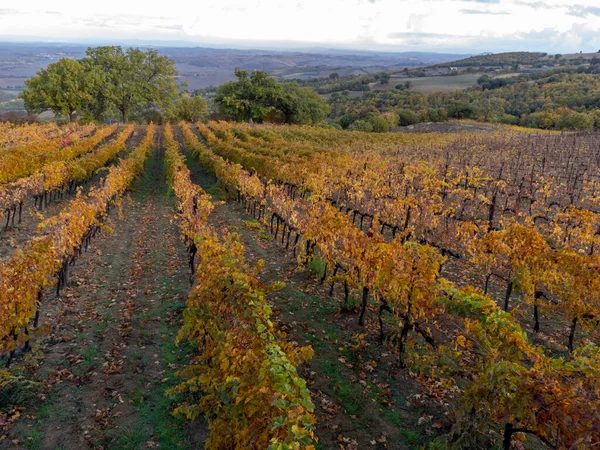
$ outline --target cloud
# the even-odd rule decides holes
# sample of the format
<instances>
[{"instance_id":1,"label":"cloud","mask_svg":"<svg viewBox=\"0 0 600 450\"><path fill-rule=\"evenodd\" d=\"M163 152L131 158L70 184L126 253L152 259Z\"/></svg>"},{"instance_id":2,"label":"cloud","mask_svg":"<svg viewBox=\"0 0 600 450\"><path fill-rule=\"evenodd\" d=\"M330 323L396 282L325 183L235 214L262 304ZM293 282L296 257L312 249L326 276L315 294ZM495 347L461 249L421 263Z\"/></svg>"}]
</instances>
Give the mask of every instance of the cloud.
<instances>
[{"instance_id":1,"label":"cloud","mask_svg":"<svg viewBox=\"0 0 600 450\"><path fill-rule=\"evenodd\" d=\"M451 34L436 33L398 32L389 34L388 38L395 40L395 45L401 45L414 50L421 50L435 48L439 50L468 50L472 52L481 52L488 51L492 52L525 51L539 51L553 53L573 53L600 48L600 36L595 28L587 24L576 24L564 31L559 31L554 28L547 28L537 31L522 32L503 36Z\"/></svg>"},{"instance_id":2,"label":"cloud","mask_svg":"<svg viewBox=\"0 0 600 450\"><path fill-rule=\"evenodd\" d=\"M493 11L489 11L470 9L461 9L459 12L463 14L472 15L509 15L511 14L507 11L499 11L495 12Z\"/></svg>"},{"instance_id":3,"label":"cloud","mask_svg":"<svg viewBox=\"0 0 600 450\"><path fill-rule=\"evenodd\" d=\"M183 31L184 30L184 26L180 24L176 24L178 25L158 25L157 28L159 28L169 30Z\"/></svg>"},{"instance_id":4,"label":"cloud","mask_svg":"<svg viewBox=\"0 0 600 450\"><path fill-rule=\"evenodd\" d=\"M551 5L542 1L535 1L531 2L526 0L524 1L520 0L516 0L513 4L521 6L526 6L535 9L546 9L555 8L558 6L552 5Z\"/></svg>"},{"instance_id":5,"label":"cloud","mask_svg":"<svg viewBox=\"0 0 600 450\"><path fill-rule=\"evenodd\" d=\"M20 14L21 12L17 10L13 9L4 8L0 8L0 16L7 15L5 16L11 15Z\"/></svg>"},{"instance_id":6,"label":"cloud","mask_svg":"<svg viewBox=\"0 0 600 450\"><path fill-rule=\"evenodd\" d=\"M116 28L116 23L115 25L114 21L109 18L93 18L89 19L85 19L81 22L85 27L104 28Z\"/></svg>"},{"instance_id":7,"label":"cloud","mask_svg":"<svg viewBox=\"0 0 600 450\"><path fill-rule=\"evenodd\" d=\"M583 18L590 15L596 16L600 17L600 7L588 7L580 5L576 5L574 6L570 6L567 14L577 17L581 17Z\"/></svg>"},{"instance_id":8,"label":"cloud","mask_svg":"<svg viewBox=\"0 0 600 450\"><path fill-rule=\"evenodd\" d=\"M83 2L81 8L69 8L66 0L60 0L49 5L47 0L29 0L0 6L0 35L36 35L42 38L56 38L85 39L90 37L109 38L181 39L200 43L221 42L260 42L288 46L311 45L391 51L437 51L473 53L492 51L514 51L521 50L569 53L584 51L598 51L600 44L600 0L540 0L294 0L290 2L275 0L204 0L201 4L187 4L182 0L171 0L168 13L160 3L136 1L104 0L100 2Z\"/></svg>"},{"instance_id":9,"label":"cloud","mask_svg":"<svg viewBox=\"0 0 600 450\"><path fill-rule=\"evenodd\" d=\"M388 38L395 39L442 39L461 38L465 38L470 36L460 35L444 34L440 33L422 32L396 32L388 34Z\"/></svg>"}]
</instances>

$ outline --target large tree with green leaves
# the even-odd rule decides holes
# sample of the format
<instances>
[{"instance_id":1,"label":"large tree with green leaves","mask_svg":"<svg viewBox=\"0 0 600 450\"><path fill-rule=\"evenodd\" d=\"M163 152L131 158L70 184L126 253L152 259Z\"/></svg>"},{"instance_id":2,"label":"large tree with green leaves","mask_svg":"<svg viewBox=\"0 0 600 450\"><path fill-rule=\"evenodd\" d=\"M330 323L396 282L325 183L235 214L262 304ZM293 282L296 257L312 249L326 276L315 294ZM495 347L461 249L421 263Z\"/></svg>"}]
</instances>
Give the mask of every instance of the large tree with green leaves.
<instances>
[{"instance_id":1,"label":"large tree with green leaves","mask_svg":"<svg viewBox=\"0 0 600 450\"><path fill-rule=\"evenodd\" d=\"M124 122L128 121L132 113L152 108L168 108L173 102L177 94L175 78L177 74L173 60L164 56L159 56L156 50L124 49L117 46L88 48L85 58L79 61L63 59L43 70L26 83L27 87L21 95L29 112L37 112L50 110L59 115L67 115L71 121L75 115L91 117L97 120L104 120L108 114L118 114Z\"/></svg>"},{"instance_id":2,"label":"large tree with green leaves","mask_svg":"<svg viewBox=\"0 0 600 450\"><path fill-rule=\"evenodd\" d=\"M125 51L120 47L99 47L88 49L84 63L97 82L94 96L96 103L92 105L94 114L97 118L103 115L112 107L118 111L123 121L127 122L131 112L146 107L169 107L177 93L177 88L175 82L176 71L173 60L167 57L158 55L157 51L151 50L144 52L139 49L130 48Z\"/></svg>"},{"instance_id":3,"label":"large tree with green leaves","mask_svg":"<svg viewBox=\"0 0 600 450\"><path fill-rule=\"evenodd\" d=\"M19 95L23 99L26 110L30 113L38 113L46 111L51 111L60 116L66 116L71 122L74 118L76 113L81 112L92 100L91 89L93 82L86 71L84 65L79 61L65 58L51 64L47 68L42 70L32 79L25 81L26 89Z\"/></svg>"},{"instance_id":4,"label":"large tree with green leaves","mask_svg":"<svg viewBox=\"0 0 600 450\"><path fill-rule=\"evenodd\" d=\"M305 88L294 82L285 82L280 84L281 88L280 96L276 103L276 108L282 112L286 123L315 124L323 121L326 117L330 110L329 105L313 90L309 88Z\"/></svg>"},{"instance_id":5,"label":"large tree with green leaves","mask_svg":"<svg viewBox=\"0 0 600 450\"><path fill-rule=\"evenodd\" d=\"M263 71L256 71L249 75L247 71L236 68L234 72L238 80L225 83L217 90L215 97L215 103L220 112L231 116L234 120L262 122L267 118L278 118L287 123L301 123L306 124L317 123L323 120L328 112L328 104L310 89L301 87L297 83L289 82L280 83Z\"/></svg>"}]
</instances>

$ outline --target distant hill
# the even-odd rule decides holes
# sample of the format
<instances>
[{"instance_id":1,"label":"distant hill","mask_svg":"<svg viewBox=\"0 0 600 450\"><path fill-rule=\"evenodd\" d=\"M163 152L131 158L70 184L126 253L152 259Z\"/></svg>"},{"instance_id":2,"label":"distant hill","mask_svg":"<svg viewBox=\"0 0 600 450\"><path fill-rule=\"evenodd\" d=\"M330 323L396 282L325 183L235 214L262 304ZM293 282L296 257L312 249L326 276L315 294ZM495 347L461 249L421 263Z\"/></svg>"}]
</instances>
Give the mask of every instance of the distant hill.
<instances>
[{"instance_id":1,"label":"distant hill","mask_svg":"<svg viewBox=\"0 0 600 450\"><path fill-rule=\"evenodd\" d=\"M489 53L472 56L463 59L431 65L430 69L447 69L451 67L462 68L504 68L516 65L526 65L539 68L548 67L563 66L569 64L576 65L588 63L600 57L600 53L591 53L551 54L539 52L507 52L494 54Z\"/></svg>"},{"instance_id":2,"label":"distant hill","mask_svg":"<svg viewBox=\"0 0 600 450\"><path fill-rule=\"evenodd\" d=\"M440 64L437 64L436 67L479 67L484 66L488 67L505 66L509 66L517 64L533 64L548 56L548 53L534 52L505 52L507 53L485 54L474 56L459 60Z\"/></svg>"},{"instance_id":3,"label":"distant hill","mask_svg":"<svg viewBox=\"0 0 600 450\"><path fill-rule=\"evenodd\" d=\"M3 102L15 99L16 96L13 94L8 93L3 91L0 91L0 102Z\"/></svg>"},{"instance_id":4,"label":"distant hill","mask_svg":"<svg viewBox=\"0 0 600 450\"><path fill-rule=\"evenodd\" d=\"M157 48L160 54L174 59L180 75L178 81L187 83L189 89L197 89L219 85L226 81L234 79L233 69L237 67L247 70L263 70L280 79L304 79L327 77L330 73L335 72L343 76L364 75L407 67L413 68L439 64L462 58L468 55L425 52L390 52L317 48L299 48L287 50L258 49L214 48L203 47L190 43L179 46L165 46L166 42L136 41L124 44L138 46L143 50L150 47ZM14 42L0 42L0 89L22 89L25 80L34 76L36 72L63 57L82 58L88 45L71 42L67 43L31 42L24 43Z\"/></svg>"}]
</instances>

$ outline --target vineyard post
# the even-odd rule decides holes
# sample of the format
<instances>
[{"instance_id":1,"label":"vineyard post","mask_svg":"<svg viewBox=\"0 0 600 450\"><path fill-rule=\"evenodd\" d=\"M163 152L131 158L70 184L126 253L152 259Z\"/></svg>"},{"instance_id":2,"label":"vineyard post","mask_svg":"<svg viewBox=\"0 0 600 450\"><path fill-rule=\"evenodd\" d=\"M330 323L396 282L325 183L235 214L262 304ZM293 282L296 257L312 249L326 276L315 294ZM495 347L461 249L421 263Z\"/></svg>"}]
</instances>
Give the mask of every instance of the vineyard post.
<instances>
[{"instance_id":1,"label":"vineyard post","mask_svg":"<svg viewBox=\"0 0 600 450\"><path fill-rule=\"evenodd\" d=\"M534 332L538 333L540 328L539 317L539 299L544 296L544 295L542 291L535 291L534 300Z\"/></svg>"},{"instance_id":2,"label":"vineyard post","mask_svg":"<svg viewBox=\"0 0 600 450\"><path fill-rule=\"evenodd\" d=\"M504 311L508 311L510 298L512 293L513 287L513 283L511 279L509 278L507 282L507 287L505 295L504 310Z\"/></svg>"},{"instance_id":3,"label":"vineyard post","mask_svg":"<svg viewBox=\"0 0 600 450\"><path fill-rule=\"evenodd\" d=\"M347 278L344 278L344 298L345 302L348 302L349 294L349 290L348 285Z\"/></svg>"},{"instance_id":4,"label":"vineyard post","mask_svg":"<svg viewBox=\"0 0 600 450\"><path fill-rule=\"evenodd\" d=\"M332 276L330 289L328 294L330 298L333 294L335 280L335 277L339 268L339 265L336 264L334 268L333 274Z\"/></svg>"},{"instance_id":5,"label":"vineyard post","mask_svg":"<svg viewBox=\"0 0 600 450\"><path fill-rule=\"evenodd\" d=\"M569 356L572 356L573 350L574 349L573 344L576 328L578 317L574 317L573 319L570 327L570 331L568 341L568 348Z\"/></svg>"},{"instance_id":6,"label":"vineyard post","mask_svg":"<svg viewBox=\"0 0 600 450\"><path fill-rule=\"evenodd\" d=\"M487 295L488 292L489 282L492 275L492 273L490 272L486 275L485 279L484 288L484 295Z\"/></svg>"},{"instance_id":7,"label":"vineyard post","mask_svg":"<svg viewBox=\"0 0 600 450\"><path fill-rule=\"evenodd\" d=\"M504 434L503 439L503 450L510 450L513 430L513 426L510 422L505 424Z\"/></svg>"},{"instance_id":8,"label":"vineyard post","mask_svg":"<svg viewBox=\"0 0 600 450\"><path fill-rule=\"evenodd\" d=\"M391 313L392 311L390 308L386 299L383 298L381 299L382 303L379 309L379 314L380 336L380 345L383 345L385 335L384 331L383 316L383 312L386 311Z\"/></svg>"},{"instance_id":9,"label":"vineyard post","mask_svg":"<svg viewBox=\"0 0 600 450\"><path fill-rule=\"evenodd\" d=\"M328 265L326 261L324 269L323 274L319 282L319 284L323 284L327 277L327 271Z\"/></svg>"},{"instance_id":10,"label":"vineyard post","mask_svg":"<svg viewBox=\"0 0 600 450\"><path fill-rule=\"evenodd\" d=\"M369 288L366 286L364 286L362 292L362 302L361 311L359 319L359 324L360 326L364 326L364 316L366 309L368 301L369 292Z\"/></svg>"},{"instance_id":11,"label":"vineyard post","mask_svg":"<svg viewBox=\"0 0 600 450\"><path fill-rule=\"evenodd\" d=\"M280 221L280 220L279 216L276 216L277 221L276 224L276 230L274 236L275 239L277 239L279 231Z\"/></svg>"}]
</instances>

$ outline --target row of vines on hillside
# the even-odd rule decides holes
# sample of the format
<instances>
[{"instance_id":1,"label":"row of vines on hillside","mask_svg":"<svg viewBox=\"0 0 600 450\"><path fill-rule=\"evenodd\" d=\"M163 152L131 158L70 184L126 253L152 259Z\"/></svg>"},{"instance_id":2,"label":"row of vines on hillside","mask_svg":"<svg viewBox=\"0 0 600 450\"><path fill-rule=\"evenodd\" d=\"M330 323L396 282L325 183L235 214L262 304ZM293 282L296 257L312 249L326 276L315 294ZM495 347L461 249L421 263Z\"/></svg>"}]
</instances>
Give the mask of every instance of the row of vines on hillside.
<instances>
[{"instance_id":1,"label":"row of vines on hillside","mask_svg":"<svg viewBox=\"0 0 600 450\"><path fill-rule=\"evenodd\" d=\"M40 224L39 233L28 241L23 248L18 250L0 266L0 355L9 353L8 364L9 366L16 349L29 342L30 329L37 329L44 288L57 284L57 294L66 279L68 269L102 225L110 210L110 204L119 200L135 177L141 173L145 161L153 146L154 126L150 125L145 137L138 147L127 157L111 168L106 177L86 195L78 193L58 215L49 218Z\"/></svg>"},{"instance_id":2,"label":"row of vines on hillside","mask_svg":"<svg viewBox=\"0 0 600 450\"><path fill-rule=\"evenodd\" d=\"M103 127L90 136L85 138L95 127L83 127L72 137L72 141L65 146L65 141L61 138L51 140L35 142L30 145L7 150L0 153L0 184L11 182L32 174L49 162L58 161L67 161L75 158L91 150L103 140L118 130L118 125Z\"/></svg>"},{"instance_id":3,"label":"row of vines on hillside","mask_svg":"<svg viewBox=\"0 0 600 450\"><path fill-rule=\"evenodd\" d=\"M68 192L73 192L77 185L88 179L99 169L103 167L119 153L125 149L126 142L134 130L134 125L129 125L113 140L79 157L65 161L54 161L47 164L34 174L11 183L0 186L0 216L6 214L5 230L9 226L11 218L13 226L17 216L20 224L23 205L26 199L33 198L36 206L41 210L51 199Z\"/></svg>"},{"instance_id":4,"label":"row of vines on hillside","mask_svg":"<svg viewBox=\"0 0 600 450\"><path fill-rule=\"evenodd\" d=\"M209 123L210 128L202 124L197 125L203 137L219 154L257 172L265 180L272 179L284 184L290 196L310 194L325 198L348 215L363 229L363 220L372 227L377 218L377 231L381 234L391 230L391 236L437 248L444 255L468 262L470 271L482 274L482 287L486 294L492 277L506 284L503 308L508 311L511 296L516 290L532 308L534 330L539 332L541 310L562 315L570 326L567 348L572 352L576 327L584 327L587 333L595 333L600 305L600 291L597 274L600 267L600 213L596 211L599 199L596 185L590 183L584 196L586 205L576 206L568 202L552 214L550 205L561 196L552 194L552 179L541 184L546 193L536 211L493 219L494 211L500 208L497 185L494 191L487 191L482 186L491 179L482 171L450 172L449 165L444 166L443 175L433 167L402 161L399 167L397 152L389 161L374 151L361 155L311 150L308 146L287 145L279 139L258 140L233 130L226 124ZM399 170L392 178L389 165ZM523 192L514 192L510 197L519 197ZM485 220L477 215L485 211ZM542 215L553 220L539 220Z\"/></svg>"},{"instance_id":5,"label":"row of vines on hillside","mask_svg":"<svg viewBox=\"0 0 600 450\"><path fill-rule=\"evenodd\" d=\"M92 125L81 125L76 123L60 126L53 122L42 124L35 123L22 125L15 125L8 123L4 123L0 124L0 153L6 150L13 149L22 146L41 142L54 139L62 140L63 144L69 143L72 138L77 136L80 131L85 130L90 133L95 127Z\"/></svg>"},{"instance_id":6,"label":"row of vines on hillside","mask_svg":"<svg viewBox=\"0 0 600 450\"><path fill-rule=\"evenodd\" d=\"M321 195L297 196L284 184L263 179L214 154L237 151L240 157L253 158L240 147L227 146L198 125L209 147L204 146L187 125L181 124L186 147L248 206L250 212L267 221L288 248L300 249L299 262L304 263L318 253L330 269L329 281L339 280L360 290L364 296L359 320L363 323L369 297L378 300L380 318L386 312L393 314L400 361L419 375L422 381L457 406L452 411L454 424L447 440L456 448L491 445L500 438L507 450L515 433L531 434L552 447L568 448L593 446L600 444L600 382L597 375L600 364L600 355L595 344L583 345L572 353L569 359L548 357L542 348L532 345L514 317L498 307L492 299L469 287L460 289L440 276L440 267L446 258L434 247L398 236L387 242L379 232L379 224L375 216L368 234L356 227L349 216L340 211ZM276 171L269 158L261 160L266 171Z\"/></svg>"},{"instance_id":7,"label":"row of vines on hillside","mask_svg":"<svg viewBox=\"0 0 600 450\"><path fill-rule=\"evenodd\" d=\"M270 319L271 310L265 299L265 294L279 286L265 286L257 276L262 264L252 267L245 262L243 246L236 235L227 233L221 240L207 224L208 216L214 208L209 196L198 186L193 184L178 145L173 139L171 130L168 125L165 131L166 163L169 181L178 201L180 226L190 254L190 265L194 274L194 282L184 313L184 324L178 336L179 343L185 339L200 350L190 365L179 374L186 380L170 392L191 394L189 400L176 408L175 412L194 419L202 412L209 421L210 434L206 449L241 448L282 450L287 449L314 449L314 409L305 381L297 375L296 366L312 355L312 348L295 348L280 339ZM193 395L200 388L200 396Z\"/></svg>"}]
</instances>

